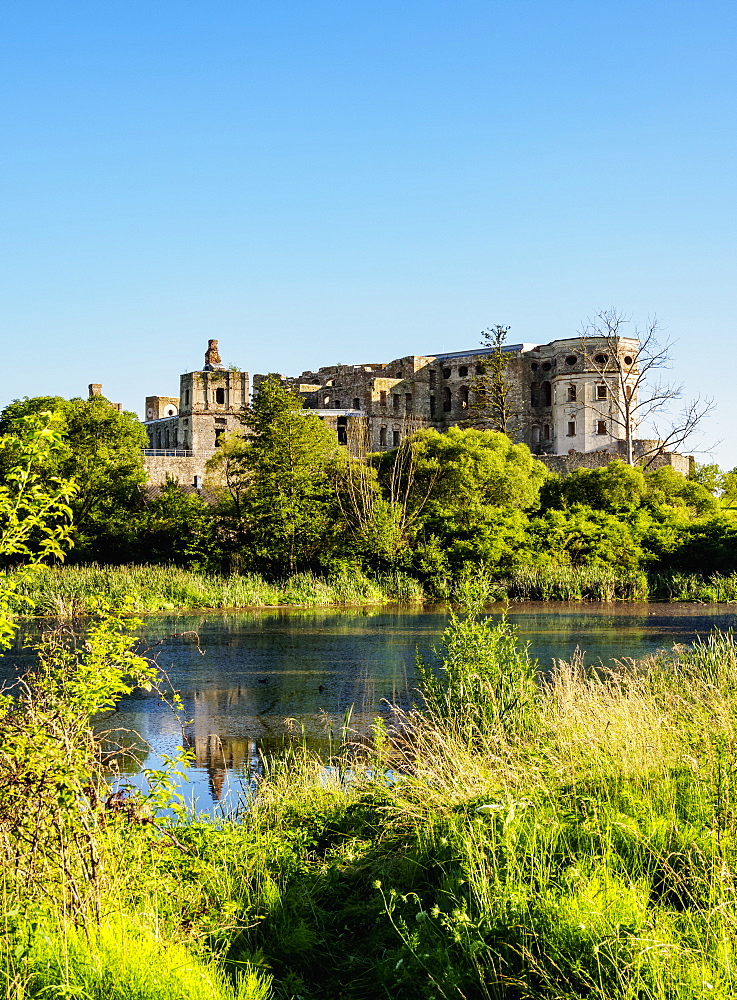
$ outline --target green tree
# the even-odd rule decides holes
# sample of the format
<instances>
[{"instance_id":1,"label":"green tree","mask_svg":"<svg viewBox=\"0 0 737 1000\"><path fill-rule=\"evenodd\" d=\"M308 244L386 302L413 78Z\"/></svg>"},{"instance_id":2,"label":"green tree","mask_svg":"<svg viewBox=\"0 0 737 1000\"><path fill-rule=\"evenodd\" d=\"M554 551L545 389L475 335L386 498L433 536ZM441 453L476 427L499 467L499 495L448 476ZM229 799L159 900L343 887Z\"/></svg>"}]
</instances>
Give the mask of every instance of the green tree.
<instances>
[{"instance_id":1,"label":"green tree","mask_svg":"<svg viewBox=\"0 0 737 1000\"><path fill-rule=\"evenodd\" d=\"M248 431L247 444L239 458L245 487L243 503L247 518L250 542L256 557L268 567L291 571L314 561L324 548L337 515L336 500L329 473L330 465L339 449L335 435L317 415L303 409L302 400L288 389L277 375L271 375L260 384L252 405L242 418Z\"/></svg>"},{"instance_id":2,"label":"green tree","mask_svg":"<svg viewBox=\"0 0 737 1000\"><path fill-rule=\"evenodd\" d=\"M42 411L17 419L17 435L5 434L0 437L0 459L4 464L3 482L0 486L0 577L0 649L7 645L14 632L13 610L18 608L17 589L42 562L52 559L61 560L70 546L71 512L70 505L75 493L75 484L69 480L47 475L46 468L64 446L58 428L59 421L52 413Z\"/></svg>"},{"instance_id":3,"label":"green tree","mask_svg":"<svg viewBox=\"0 0 737 1000\"><path fill-rule=\"evenodd\" d=\"M48 410L53 411L62 442L46 460L43 475L49 478L74 479L78 489L70 502L73 514L76 559L106 557L115 537L127 538L131 529L131 513L140 510L141 501L139 488L146 480L142 452L147 443L146 430L133 412L118 412L104 397L97 396L87 400L78 399L66 400L56 397L39 397L14 401L0 413L0 435L16 432L25 417ZM0 472L4 472L15 459L10 448L0 460Z\"/></svg>"}]
</instances>

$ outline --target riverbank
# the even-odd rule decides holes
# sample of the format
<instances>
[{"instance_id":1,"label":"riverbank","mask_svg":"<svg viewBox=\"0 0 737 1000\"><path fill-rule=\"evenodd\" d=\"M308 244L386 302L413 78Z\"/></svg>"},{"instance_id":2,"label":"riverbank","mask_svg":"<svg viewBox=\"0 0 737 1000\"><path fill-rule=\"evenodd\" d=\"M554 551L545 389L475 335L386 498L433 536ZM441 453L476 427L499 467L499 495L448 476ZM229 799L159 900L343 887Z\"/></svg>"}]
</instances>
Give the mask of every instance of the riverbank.
<instances>
[{"instance_id":1,"label":"riverbank","mask_svg":"<svg viewBox=\"0 0 737 1000\"><path fill-rule=\"evenodd\" d=\"M268 581L256 573L221 575L158 565L105 566L93 565L44 567L17 591L27 601L18 611L41 616L75 617L93 612L103 596L104 601L142 613L291 606L319 607L431 601L453 599L458 581L447 580L423 584L405 572L395 571L370 576L354 568L321 576L311 573L299 573L279 581ZM653 600L722 603L737 602L737 573L729 575L649 574L639 570L615 571L603 565L523 567L488 582L488 601L642 601Z\"/></svg>"},{"instance_id":2,"label":"riverbank","mask_svg":"<svg viewBox=\"0 0 737 1000\"><path fill-rule=\"evenodd\" d=\"M93 801L79 835L79 858L44 855L45 831L33 842L33 866L26 846L6 844L5 905L2 968L15 1000L52 995L107 1000L370 1000L387 995L402 1000L687 1000L708 997L730 1000L737 994L737 649L731 634L599 674L565 662L535 691L533 666L509 625L491 626L473 617L453 620L443 639L443 662L425 712L399 716L344 746L327 767L300 747L268 763L239 822L177 815L164 774L149 775L149 793L141 799Z\"/></svg>"}]
</instances>

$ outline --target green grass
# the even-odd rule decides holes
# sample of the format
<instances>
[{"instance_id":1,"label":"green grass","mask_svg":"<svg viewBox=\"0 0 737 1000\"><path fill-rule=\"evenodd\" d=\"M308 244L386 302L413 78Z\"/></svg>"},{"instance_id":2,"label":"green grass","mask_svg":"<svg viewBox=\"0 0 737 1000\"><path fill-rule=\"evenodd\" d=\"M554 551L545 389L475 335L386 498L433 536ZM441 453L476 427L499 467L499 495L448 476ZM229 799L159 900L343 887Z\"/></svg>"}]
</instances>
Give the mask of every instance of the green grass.
<instances>
[{"instance_id":1,"label":"green grass","mask_svg":"<svg viewBox=\"0 0 737 1000\"><path fill-rule=\"evenodd\" d=\"M708 641L601 672L563 661L532 687L537 670L509 627L456 614L423 678L428 697L424 710L382 722L344 747L330 768L299 746L266 764L264 777L238 822L185 816L167 820L156 810L167 798L135 801L122 812L91 805L96 876L92 882L75 875L70 861L35 853L35 881L27 881L29 845L5 842L3 886L5 919L0 938L7 997L66 996L141 1000L185 997L291 1000L411 1000L683 1000L737 997L737 647L731 634L714 634Z\"/></svg>"},{"instance_id":2,"label":"green grass","mask_svg":"<svg viewBox=\"0 0 737 1000\"><path fill-rule=\"evenodd\" d=\"M225 576L192 571L172 566L91 566L45 567L17 591L30 602L23 610L38 615L52 615L67 618L90 613L102 600L113 606L127 605L137 612L149 612L196 609L226 609L289 605L314 606L344 604L379 604L391 601L421 601L424 597L421 585L399 572L372 579L357 570L336 572L323 577L310 573L299 573L278 582L268 582L256 573Z\"/></svg>"}]
</instances>

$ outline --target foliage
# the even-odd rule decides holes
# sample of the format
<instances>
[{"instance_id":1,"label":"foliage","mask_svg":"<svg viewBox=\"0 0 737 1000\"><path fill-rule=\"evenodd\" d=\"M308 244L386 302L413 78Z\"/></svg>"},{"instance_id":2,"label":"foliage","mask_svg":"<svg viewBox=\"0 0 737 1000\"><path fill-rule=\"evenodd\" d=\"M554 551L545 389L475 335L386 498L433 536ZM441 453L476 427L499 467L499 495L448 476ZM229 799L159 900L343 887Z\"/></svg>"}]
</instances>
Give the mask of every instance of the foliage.
<instances>
[{"instance_id":1,"label":"foliage","mask_svg":"<svg viewBox=\"0 0 737 1000\"><path fill-rule=\"evenodd\" d=\"M293 572L295 568L311 563L325 548L334 519L335 499L328 472L329 465L338 448L334 435L317 416L302 409L302 401L285 386L278 376L272 375L260 384L252 405L243 418L249 433L246 446L238 460L248 484L246 493L249 523L249 543L255 556L263 565Z\"/></svg>"},{"instance_id":2,"label":"foliage","mask_svg":"<svg viewBox=\"0 0 737 1000\"><path fill-rule=\"evenodd\" d=\"M43 475L51 484L55 479L74 480L78 486L70 502L74 521L75 559L86 559L105 556L120 544L118 540L129 538L130 513L140 506L139 486L145 481L142 452L147 443L146 430L133 412L118 412L104 397L97 396L87 400L78 399L64 400L58 397L41 397L14 401L0 413L0 434L15 434L26 416L49 410L55 414L56 426L63 443L45 457ZM0 473L15 461L11 450L6 450Z\"/></svg>"},{"instance_id":3,"label":"foliage","mask_svg":"<svg viewBox=\"0 0 737 1000\"><path fill-rule=\"evenodd\" d=\"M45 474L45 467L62 447L57 420L48 412L40 412L20 418L16 425L19 434L6 434L0 438L0 458L5 460L4 480L0 488L0 589L0 650L8 644L13 634L12 613L19 605L18 596L44 560L63 559L70 543L70 504L75 494L75 485L69 480Z\"/></svg>"}]
</instances>

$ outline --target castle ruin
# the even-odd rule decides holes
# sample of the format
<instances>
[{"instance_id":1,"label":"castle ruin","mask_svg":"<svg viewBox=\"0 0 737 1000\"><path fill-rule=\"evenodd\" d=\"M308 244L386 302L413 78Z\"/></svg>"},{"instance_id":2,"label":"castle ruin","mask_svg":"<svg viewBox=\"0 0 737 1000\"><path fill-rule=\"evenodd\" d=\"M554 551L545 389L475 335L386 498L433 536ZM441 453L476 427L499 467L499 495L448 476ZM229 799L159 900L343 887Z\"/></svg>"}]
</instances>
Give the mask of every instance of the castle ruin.
<instances>
[{"instance_id":1,"label":"castle ruin","mask_svg":"<svg viewBox=\"0 0 737 1000\"><path fill-rule=\"evenodd\" d=\"M485 426L473 402L494 348L476 348L465 351L398 358L388 363L327 366L295 376L277 376L303 401L305 409L316 414L335 430L338 442L360 454L391 449L416 430L429 427L442 431L454 425ZM565 472L582 467L599 467L627 454L619 394L633 389L608 376L611 345L605 338L570 338L542 344L504 345L510 406L514 416L512 436L555 471ZM222 366L216 340L210 340L202 370L181 375L179 397L147 396L145 421L150 445L144 456L151 483L162 483L169 475L184 484L203 483L207 460L213 456L224 433L243 430L240 415L250 402L249 374ZM639 341L620 337L614 345L619 367L635 373ZM689 458L673 453L659 454L655 465L669 464L685 474L689 471ZM643 454L653 442L634 441L634 455ZM253 378L254 391L267 376L257 374Z\"/></svg>"}]
</instances>

